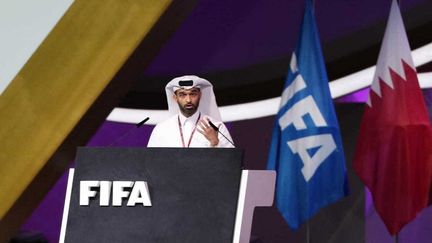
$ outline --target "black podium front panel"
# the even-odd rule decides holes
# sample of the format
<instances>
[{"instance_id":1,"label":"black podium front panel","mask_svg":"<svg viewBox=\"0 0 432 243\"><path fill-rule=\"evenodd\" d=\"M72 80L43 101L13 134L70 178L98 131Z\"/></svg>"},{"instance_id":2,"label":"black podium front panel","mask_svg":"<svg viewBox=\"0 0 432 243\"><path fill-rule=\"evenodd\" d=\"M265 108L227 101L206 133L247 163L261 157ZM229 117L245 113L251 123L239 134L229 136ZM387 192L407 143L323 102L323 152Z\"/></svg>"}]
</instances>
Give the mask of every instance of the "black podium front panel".
<instances>
[{"instance_id":1,"label":"black podium front panel","mask_svg":"<svg viewBox=\"0 0 432 243\"><path fill-rule=\"evenodd\" d=\"M186 242L190 243L201 242L232 242L241 172L242 151L235 149L198 149L154 148L150 149L134 148L79 148L78 153L65 238L65 242L75 243L80 242L155 242L159 243ZM146 208L141 204L131 207L126 206L127 199L123 200L122 206L99 206L99 193L90 202L89 206L79 206L79 191L80 181L147 181L152 205Z\"/></svg>"}]
</instances>

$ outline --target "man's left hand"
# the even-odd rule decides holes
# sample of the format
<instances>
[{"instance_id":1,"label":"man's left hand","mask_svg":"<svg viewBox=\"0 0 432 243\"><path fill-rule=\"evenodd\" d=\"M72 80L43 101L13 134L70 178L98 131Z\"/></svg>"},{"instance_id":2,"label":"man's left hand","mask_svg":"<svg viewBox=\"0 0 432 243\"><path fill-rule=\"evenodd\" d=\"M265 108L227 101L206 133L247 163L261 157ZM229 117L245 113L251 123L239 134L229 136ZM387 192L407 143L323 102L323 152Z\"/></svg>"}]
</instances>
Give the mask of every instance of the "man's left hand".
<instances>
[{"instance_id":1,"label":"man's left hand","mask_svg":"<svg viewBox=\"0 0 432 243\"><path fill-rule=\"evenodd\" d=\"M210 143L212 147L217 146L219 142L217 131L216 131L212 128L208 122L207 118L202 118L204 119L200 119L197 129L201 134L203 134Z\"/></svg>"}]
</instances>

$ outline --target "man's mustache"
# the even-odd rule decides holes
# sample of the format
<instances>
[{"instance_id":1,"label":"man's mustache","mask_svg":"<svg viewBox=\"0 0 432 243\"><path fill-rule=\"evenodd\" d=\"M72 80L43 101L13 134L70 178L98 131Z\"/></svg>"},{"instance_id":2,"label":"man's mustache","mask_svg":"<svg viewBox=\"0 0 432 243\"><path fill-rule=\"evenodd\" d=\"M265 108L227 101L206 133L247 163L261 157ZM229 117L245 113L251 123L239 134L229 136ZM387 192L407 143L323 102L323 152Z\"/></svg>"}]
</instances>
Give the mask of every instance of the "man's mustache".
<instances>
[{"instance_id":1,"label":"man's mustache","mask_svg":"<svg viewBox=\"0 0 432 243\"><path fill-rule=\"evenodd\" d=\"M194 107L196 106L192 103L188 103L183 106L185 107L190 106Z\"/></svg>"}]
</instances>

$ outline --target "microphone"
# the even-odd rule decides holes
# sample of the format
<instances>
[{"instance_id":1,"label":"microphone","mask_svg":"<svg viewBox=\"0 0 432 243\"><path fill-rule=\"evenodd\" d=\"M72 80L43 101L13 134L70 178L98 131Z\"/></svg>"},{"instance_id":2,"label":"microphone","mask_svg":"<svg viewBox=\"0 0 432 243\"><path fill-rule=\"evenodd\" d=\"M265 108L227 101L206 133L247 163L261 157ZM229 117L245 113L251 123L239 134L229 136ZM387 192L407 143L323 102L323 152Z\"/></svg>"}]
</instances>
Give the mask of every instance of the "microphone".
<instances>
[{"instance_id":1,"label":"microphone","mask_svg":"<svg viewBox=\"0 0 432 243\"><path fill-rule=\"evenodd\" d=\"M110 144L109 143L108 147L112 147L111 146L119 141L120 141L125 137L130 134L133 130L137 129L147 122L147 121L151 118L147 117L145 119L136 124L135 123L135 127L130 129L126 132L120 137L115 140Z\"/></svg>"},{"instance_id":2,"label":"microphone","mask_svg":"<svg viewBox=\"0 0 432 243\"><path fill-rule=\"evenodd\" d=\"M207 119L207 120L212 128L217 132L223 136L228 142L234 146L235 146L233 142L229 139L221 132L220 132L218 127L209 120L211 119Z\"/></svg>"},{"instance_id":3,"label":"microphone","mask_svg":"<svg viewBox=\"0 0 432 243\"><path fill-rule=\"evenodd\" d=\"M150 119L151 118L147 117L145 119L135 125L137 126L135 127L139 128L140 127Z\"/></svg>"}]
</instances>

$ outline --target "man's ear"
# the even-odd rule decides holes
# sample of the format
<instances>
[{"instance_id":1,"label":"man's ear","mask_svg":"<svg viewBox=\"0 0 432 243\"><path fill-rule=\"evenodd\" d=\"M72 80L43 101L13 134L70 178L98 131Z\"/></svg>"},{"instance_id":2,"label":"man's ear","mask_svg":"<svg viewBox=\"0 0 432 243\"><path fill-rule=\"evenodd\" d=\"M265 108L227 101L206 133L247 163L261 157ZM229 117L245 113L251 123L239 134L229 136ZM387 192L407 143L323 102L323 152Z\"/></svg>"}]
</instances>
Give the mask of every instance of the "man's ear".
<instances>
[{"instance_id":1,"label":"man's ear","mask_svg":"<svg viewBox=\"0 0 432 243\"><path fill-rule=\"evenodd\" d=\"M173 94L173 100L176 101L177 101L177 97L176 94Z\"/></svg>"}]
</instances>

